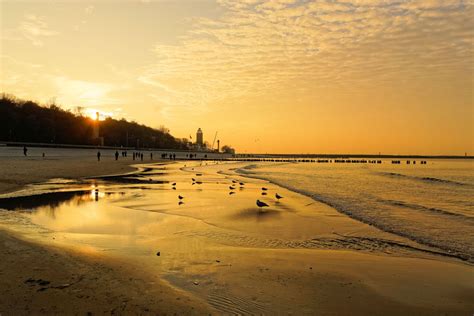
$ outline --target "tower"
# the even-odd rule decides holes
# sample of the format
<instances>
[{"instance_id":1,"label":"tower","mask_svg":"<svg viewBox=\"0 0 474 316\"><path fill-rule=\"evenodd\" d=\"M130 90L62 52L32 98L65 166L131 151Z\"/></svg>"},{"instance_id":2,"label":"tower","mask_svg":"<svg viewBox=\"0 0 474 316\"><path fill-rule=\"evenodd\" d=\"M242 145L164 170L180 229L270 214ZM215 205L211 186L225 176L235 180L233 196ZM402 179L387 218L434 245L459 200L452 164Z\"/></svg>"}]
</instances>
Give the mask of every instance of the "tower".
<instances>
[{"instance_id":1,"label":"tower","mask_svg":"<svg viewBox=\"0 0 474 316\"><path fill-rule=\"evenodd\" d=\"M96 117L94 122L93 123L93 139L95 139L95 140L99 138L99 112L96 112Z\"/></svg>"},{"instance_id":2,"label":"tower","mask_svg":"<svg viewBox=\"0 0 474 316\"><path fill-rule=\"evenodd\" d=\"M99 129L100 119L99 112L96 112L96 117L93 123L93 139L96 144L100 146L103 146L104 144L104 137L101 137L100 134L100 127Z\"/></svg>"},{"instance_id":3,"label":"tower","mask_svg":"<svg viewBox=\"0 0 474 316\"><path fill-rule=\"evenodd\" d=\"M198 128L196 135L196 143L197 145L202 147L203 145L203 133L201 129L202 128Z\"/></svg>"}]
</instances>

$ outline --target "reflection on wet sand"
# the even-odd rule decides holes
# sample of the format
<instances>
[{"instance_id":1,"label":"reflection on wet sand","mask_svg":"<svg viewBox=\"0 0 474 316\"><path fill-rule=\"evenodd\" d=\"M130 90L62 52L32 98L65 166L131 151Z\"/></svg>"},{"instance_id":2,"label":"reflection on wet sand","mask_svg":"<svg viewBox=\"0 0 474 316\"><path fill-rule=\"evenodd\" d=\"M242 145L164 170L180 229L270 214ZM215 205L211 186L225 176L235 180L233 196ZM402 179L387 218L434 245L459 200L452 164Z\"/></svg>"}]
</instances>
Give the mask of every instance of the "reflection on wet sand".
<instances>
[{"instance_id":1,"label":"reflection on wet sand","mask_svg":"<svg viewBox=\"0 0 474 316\"><path fill-rule=\"evenodd\" d=\"M91 200L87 198L90 197L92 193L88 190L82 190L78 191L64 191L52 192L34 195L5 198L0 199L0 208L8 210L23 210L27 209L34 210L40 207L47 206L48 208L55 209L59 207L66 202L75 201L74 204L77 206L86 201Z\"/></svg>"},{"instance_id":2,"label":"reflection on wet sand","mask_svg":"<svg viewBox=\"0 0 474 316\"><path fill-rule=\"evenodd\" d=\"M61 246L93 250L108 256L124 258L152 274L158 274L174 285L205 299L213 308L226 313L315 313L321 305L333 304L349 292L356 296L369 292L385 304L394 305L394 311L406 312L415 298L404 297L401 289L408 276L414 280L418 278L415 270L401 278L390 282L388 295L368 281L385 282L388 273L373 274L367 279L361 273L380 263L397 270L414 264L422 269L427 265L435 274L445 270L453 271L456 277L445 281L445 300L456 307L455 298L449 294L456 282L467 283L452 262L443 262L449 255L421 246L403 238L388 234L339 214L334 209L292 192L259 180L245 179L245 189L228 190L244 179L236 175L227 176L220 173L224 169L228 174L235 164L226 164L203 167L188 164L188 168L176 163L165 167L149 165L141 174L94 179L94 184L83 184L83 190L56 193L0 201L0 208L24 211L20 215L30 221L31 225L47 229L55 237L55 243ZM342 290L339 284L352 281L354 274L365 281L354 284L350 291ZM261 209L254 203L258 199L270 206ZM52 240L42 233L37 239L44 242ZM431 259L412 261L411 257ZM199 177L200 186L196 184L194 177ZM434 265L432 259L442 260ZM328 262L338 268L329 268ZM321 289L328 291L331 295L323 293ZM328 281L326 276L335 274ZM382 299L385 294L390 300ZM161 171L155 173L155 167Z\"/></svg>"}]
</instances>

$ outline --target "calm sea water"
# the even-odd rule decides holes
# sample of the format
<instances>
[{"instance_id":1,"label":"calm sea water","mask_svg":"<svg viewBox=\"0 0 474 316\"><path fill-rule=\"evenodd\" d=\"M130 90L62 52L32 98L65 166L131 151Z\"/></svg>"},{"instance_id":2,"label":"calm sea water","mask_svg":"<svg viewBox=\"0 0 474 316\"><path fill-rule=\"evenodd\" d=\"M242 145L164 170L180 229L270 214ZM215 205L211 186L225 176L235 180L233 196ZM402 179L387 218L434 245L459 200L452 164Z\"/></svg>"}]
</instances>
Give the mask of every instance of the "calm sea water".
<instances>
[{"instance_id":1,"label":"calm sea water","mask_svg":"<svg viewBox=\"0 0 474 316\"><path fill-rule=\"evenodd\" d=\"M404 236L420 243L441 249L468 261L474 261L474 160L428 160L427 165L415 164L407 165L405 161L398 165L394 165L389 161L385 161L381 164L334 164L298 163L256 164L241 168L238 172L251 176L269 180L279 185L306 195L333 207L340 212L389 232Z\"/></svg>"}]
</instances>

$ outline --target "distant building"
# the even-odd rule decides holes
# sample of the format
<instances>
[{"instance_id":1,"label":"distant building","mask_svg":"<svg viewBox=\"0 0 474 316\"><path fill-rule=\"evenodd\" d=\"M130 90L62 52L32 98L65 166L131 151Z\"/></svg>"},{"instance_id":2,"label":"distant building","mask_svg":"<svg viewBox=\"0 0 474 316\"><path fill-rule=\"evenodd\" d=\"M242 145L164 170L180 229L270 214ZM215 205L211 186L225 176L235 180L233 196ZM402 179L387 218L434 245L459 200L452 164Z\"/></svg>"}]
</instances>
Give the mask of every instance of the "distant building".
<instances>
[{"instance_id":1,"label":"distant building","mask_svg":"<svg viewBox=\"0 0 474 316\"><path fill-rule=\"evenodd\" d=\"M204 146L203 145L203 133L201 129L202 128L198 128L196 135L196 145L200 147Z\"/></svg>"}]
</instances>

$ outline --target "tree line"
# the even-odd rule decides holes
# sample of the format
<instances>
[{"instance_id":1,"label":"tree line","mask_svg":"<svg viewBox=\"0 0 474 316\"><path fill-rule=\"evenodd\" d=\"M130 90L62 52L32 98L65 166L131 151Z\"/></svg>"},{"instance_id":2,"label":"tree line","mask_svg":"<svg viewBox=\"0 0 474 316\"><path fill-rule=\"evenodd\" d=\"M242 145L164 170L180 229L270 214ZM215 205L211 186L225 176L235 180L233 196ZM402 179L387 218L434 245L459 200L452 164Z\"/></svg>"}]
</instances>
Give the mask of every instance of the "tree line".
<instances>
[{"instance_id":1,"label":"tree line","mask_svg":"<svg viewBox=\"0 0 474 316\"><path fill-rule=\"evenodd\" d=\"M83 115L80 111L76 113L63 109L55 103L44 106L32 101L21 100L11 95L2 94L0 101L0 140L16 142L33 142L83 145L97 145L97 139L94 139L93 130L95 122L92 118ZM149 148L188 149L188 143L186 139L179 139L172 136L166 128L155 129L135 122L130 122L124 119L117 120L109 117L100 122L100 136L104 138L104 146L123 146Z\"/></svg>"}]
</instances>

